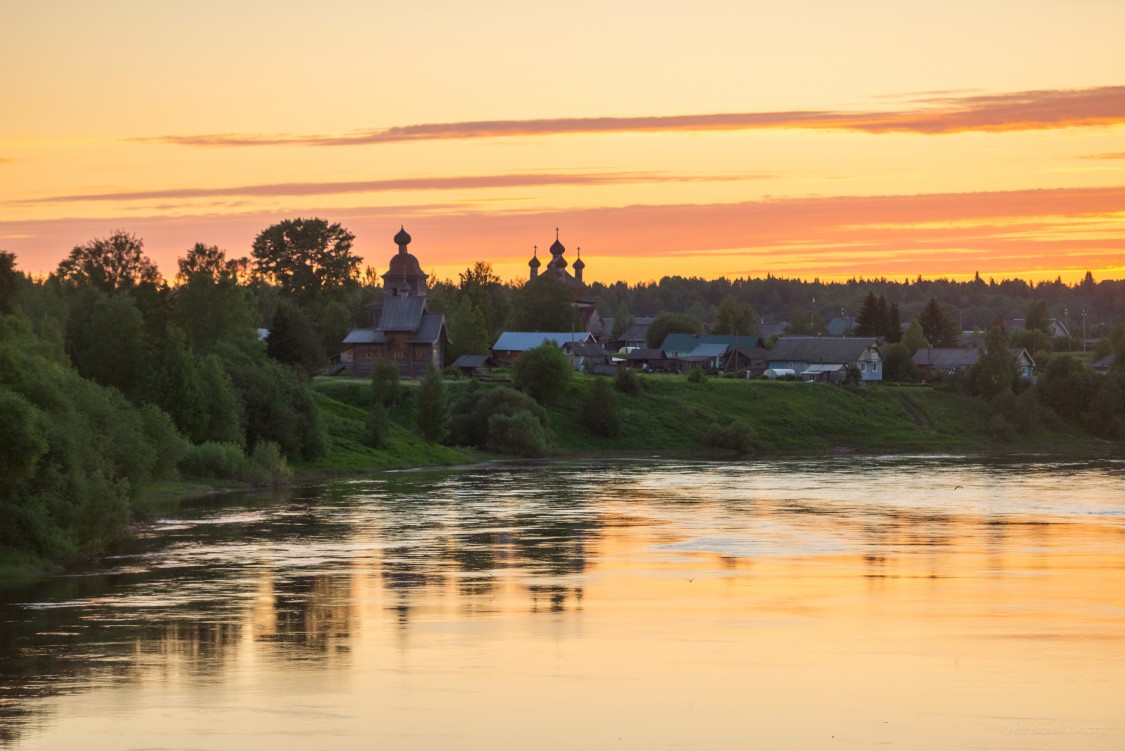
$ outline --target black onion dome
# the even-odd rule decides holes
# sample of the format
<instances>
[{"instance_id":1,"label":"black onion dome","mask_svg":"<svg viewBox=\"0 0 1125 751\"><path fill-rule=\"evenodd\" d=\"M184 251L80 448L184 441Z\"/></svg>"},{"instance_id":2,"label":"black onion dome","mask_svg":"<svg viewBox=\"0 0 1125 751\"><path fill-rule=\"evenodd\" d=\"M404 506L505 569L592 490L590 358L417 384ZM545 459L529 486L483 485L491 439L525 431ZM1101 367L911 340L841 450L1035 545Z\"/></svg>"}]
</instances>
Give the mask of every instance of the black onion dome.
<instances>
[{"instance_id":1,"label":"black onion dome","mask_svg":"<svg viewBox=\"0 0 1125 751\"><path fill-rule=\"evenodd\" d=\"M557 238L550 247L550 252L554 255L560 255L565 252L565 248Z\"/></svg>"},{"instance_id":2,"label":"black onion dome","mask_svg":"<svg viewBox=\"0 0 1125 751\"><path fill-rule=\"evenodd\" d=\"M400 226L400 231L394 236L393 240L396 245L403 246L408 245L411 241L411 236L405 231L404 227Z\"/></svg>"},{"instance_id":3,"label":"black onion dome","mask_svg":"<svg viewBox=\"0 0 1125 751\"><path fill-rule=\"evenodd\" d=\"M577 270L584 269L585 265L584 261L582 261L579 250L579 254L576 260L572 265L572 269L573 268Z\"/></svg>"},{"instance_id":4,"label":"black onion dome","mask_svg":"<svg viewBox=\"0 0 1125 751\"><path fill-rule=\"evenodd\" d=\"M541 262L537 257L537 255L533 255L533 257L528 263L529 266L533 268L537 268L541 266Z\"/></svg>"}]
</instances>

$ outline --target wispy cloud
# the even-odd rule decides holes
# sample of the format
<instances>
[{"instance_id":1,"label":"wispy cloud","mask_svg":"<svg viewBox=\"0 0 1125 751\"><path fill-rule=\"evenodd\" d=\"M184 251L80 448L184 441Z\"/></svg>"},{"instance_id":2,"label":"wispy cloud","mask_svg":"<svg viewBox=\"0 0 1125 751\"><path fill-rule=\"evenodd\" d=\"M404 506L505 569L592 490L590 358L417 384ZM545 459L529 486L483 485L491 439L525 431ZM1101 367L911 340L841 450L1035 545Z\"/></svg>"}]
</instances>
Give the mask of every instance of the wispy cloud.
<instances>
[{"instance_id":1,"label":"wispy cloud","mask_svg":"<svg viewBox=\"0 0 1125 751\"><path fill-rule=\"evenodd\" d=\"M1084 155L1080 158L1095 160L1125 160L1125 152L1114 152L1112 153L1104 153Z\"/></svg>"},{"instance_id":2,"label":"wispy cloud","mask_svg":"<svg viewBox=\"0 0 1125 751\"><path fill-rule=\"evenodd\" d=\"M207 188L181 188L99 193L72 194L8 201L9 205L27 205L60 203L212 198L223 197L257 197L318 196L363 193L412 191L460 190L538 186L631 184L673 182L707 182L770 179L773 175L761 173L702 175L638 172L612 173L539 173L411 178L359 181L279 183Z\"/></svg>"},{"instance_id":3,"label":"wispy cloud","mask_svg":"<svg viewBox=\"0 0 1125 751\"><path fill-rule=\"evenodd\" d=\"M965 96L943 96L935 93L922 101L923 107L886 111L848 111L814 110L629 117L604 117L479 121L409 125L339 134L232 134L170 135L136 138L132 141L193 146L227 147L246 146L347 146L435 140L542 136L566 134L726 131L769 129L793 129L851 131L873 134L908 133L932 135L974 131L993 132L1115 125L1125 123L1125 85L1071 90L1044 90Z\"/></svg>"}]
</instances>

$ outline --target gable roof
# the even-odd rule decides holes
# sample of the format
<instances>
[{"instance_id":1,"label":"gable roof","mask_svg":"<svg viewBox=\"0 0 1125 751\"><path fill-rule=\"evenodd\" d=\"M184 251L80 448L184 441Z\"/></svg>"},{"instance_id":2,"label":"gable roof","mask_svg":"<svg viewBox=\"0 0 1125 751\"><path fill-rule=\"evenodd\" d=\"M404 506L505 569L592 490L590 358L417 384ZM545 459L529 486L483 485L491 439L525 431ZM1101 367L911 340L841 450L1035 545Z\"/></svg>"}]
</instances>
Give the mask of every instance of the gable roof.
<instances>
[{"instance_id":1,"label":"gable roof","mask_svg":"<svg viewBox=\"0 0 1125 751\"><path fill-rule=\"evenodd\" d=\"M493 362L491 357L487 355L462 355L452 363L451 367L460 368L477 368Z\"/></svg>"},{"instance_id":2,"label":"gable roof","mask_svg":"<svg viewBox=\"0 0 1125 751\"><path fill-rule=\"evenodd\" d=\"M385 331L416 331L422 323L422 319L425 312L425 298L410 296L393 296L385 299L381 310L378 329Z\"/></svg>"},{"instance_id":3,"label":"gable roof","mask_svg":"<svg viewBox=\"0 0 1125 751\"><path fill-rule=\"evenodd\" d=\"M698 357L715 358L723 356L730 348L730 346L722 343L700 343L686 355L693 357Z\"/></svg>"},{"instance_id":4,"label":"gable roof","mask_svg":"<svg viewBox=\"0 0 1125 751\"><path fill-rule=\"evenodd\" d=\"M567 343L566 349L576 356L581 357L608 357L609 353L600 344L593 342L580 341L580 342Z\"/></svg>"},{"instance_id":5,"label":"gable roof","mask_svg":"<svg viewBox=\"0 0 1125 751\"><path fill-rule=\"evenodd\" d=\"M665 338L660 348L666 352L673 353L690 353L698 346L702 344L714 345L721 344L729 348L748 346L761 346L761 337L748 335L743 336L707 334L697 335L682 333L670 333Z\"/></svg>"},{"instance_id":6,"label":"gable roof","mask_svg":"<svg viewBox=\"0 0 1125 751\"><path fill-rule=\"evenodd\" d=\"M572 342L593 341L593 336L588 332L520 332L504 331L492 347L492 350L521 352L541 345L546 341L552 341L558 346Z\"/></svg>"},{"instance_id":7,"label":"gable roof","mask_svg":"<svg viewBox=\"0 0 1125 751\"><path fill-rule=\"evenodd\" d=\"M343 345L366 344L383 344L387 342L387 338L383 332L368 328L357 328L348 332L343 341Z\"/></svg>"},{"instance_id":8,"label":"gable roof","mask_svg":"<svg viewBox=\"0 0 1125 751\"><path fill-rule=\"evenodd\" d=\"M981 350L973 348L922 348L917 351L912 358L915 364L924 367L931 367L950 370L972 366L979 361Z\"/></svg>"},{"instance_id":9,"label":"gable roof","mask_svg":"<svg viewBox=\"0 0 1125 751\"><path fill-rule=\"evenodd\" d=\"M411 343L432 343L437 341L441 338L444 325L444 314L438 313L427 313L422 315L419 324L410 340Z\"/></svg>"},{"instance_id":10,"label":"gable roof","mask_svg":"<svg viewBox=\"0 0 1125 751\"><path fill-rule=\"evenodd\" d=\"M649 360L666 359L664 351L660 349L635 349L626 355L626 360Z\"/></svg>"},{"instance_id":11,"label":"gable roof","mask_svg":"<svg viewBox=\"0 0 1125 751\"><path fill-rule=\"evenodd\" d=\"M815 363L851 363L857 361L869 347L877 346L877 340L873 337L820 337L784 336L779 338L770 352L769 358L770 362L785 361Z\"/></svg>"}]
</instances>

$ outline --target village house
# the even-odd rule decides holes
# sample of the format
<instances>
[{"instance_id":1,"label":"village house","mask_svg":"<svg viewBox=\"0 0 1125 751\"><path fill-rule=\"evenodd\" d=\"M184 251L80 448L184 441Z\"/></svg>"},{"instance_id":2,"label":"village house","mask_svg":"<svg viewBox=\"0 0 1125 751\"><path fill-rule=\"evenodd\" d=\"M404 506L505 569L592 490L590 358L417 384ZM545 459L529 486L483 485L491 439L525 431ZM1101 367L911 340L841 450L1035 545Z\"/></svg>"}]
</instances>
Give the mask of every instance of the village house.
<instances>
[{"instance_id":1,"label":"village house","mask_svg":"<svg viewBox=\"0 0 1125 751\"><path fill-rule=\"evenodd\" d=\"M593 335L588 332L516 332L506 331L501 334L492 348L493 358L499 362L510 363L525 351L541 346L545 342L551 342L562 349L576 370L583 370L593 364L609 363L609 354L595 342Z\"/></svg>"},{"instance_id":2,"label":"village house","mask_svg":"<svg viewBox=\"0 0 1125 751\"><path fill-rule=\"evenodd\" d=\"M682 333L673 333L666 336L661 347L668 357L681 363L679 370L690 370L693 366L710 370L741 371L745 370L757 375L765 370L768 354L760 337L754 336L721 335L711 334L697 335Z\"/></svg>"},{"instance_id":3,"label":"village house","mask_svg":"<svg viewBox=\"0 0 1125 751\"><path fill-rule=\"evenodd\" d=\"M492 357L485 355L461 355L449 366L458 371L463 375L472 377L487 376L491 374L496 364Z\"/></svg>"},{"instance_id":4,"label":"village house","mask_svg":"<svg viewBox=\"0 0 1125 751\"><path fill-rule=\"evenodd\" d=\"M883 377L883 363L875 337L829 337L807 336L781 336L769 352L768 369L775 371L791 371L802 379L836 383L843 382L847 376L847 368L852 365L859 371L861 382L881 381Z\"/></svg>"},{"instance_id":5,"label":"village house","mask_svg":"<svg viewBox=\"0 0 1125 751\"><path fill-rule=\"evenodd\" d=\"M352 329L343 340L339 356L341 365L354 376L370 376L376 359L385 359L397 365L401 377L414 378L425 376L431 367L442 369L448 339L443 313L429 313L426 304L428 274L424 274L417 259L406 250L412 238L403 228L393 237L399 252L391 258L384 276L384 293L381 301L366 305L370 326Z\"/></svg>"},{"instance_id":6,"label":"village house","mask_svg":"<svg viewBox=\"0 0 1125 751\"><path fill-rule=\"evenodd\" d=\"M951 374L969 369L979 362L983 350L976 348L924 348L918 350L912 358L921 373L938 373ZM1035 363L1025 348L1010 348L1010 352L1020 377L1026 381L1033 381Z\"/></svg>"}]
</instances>

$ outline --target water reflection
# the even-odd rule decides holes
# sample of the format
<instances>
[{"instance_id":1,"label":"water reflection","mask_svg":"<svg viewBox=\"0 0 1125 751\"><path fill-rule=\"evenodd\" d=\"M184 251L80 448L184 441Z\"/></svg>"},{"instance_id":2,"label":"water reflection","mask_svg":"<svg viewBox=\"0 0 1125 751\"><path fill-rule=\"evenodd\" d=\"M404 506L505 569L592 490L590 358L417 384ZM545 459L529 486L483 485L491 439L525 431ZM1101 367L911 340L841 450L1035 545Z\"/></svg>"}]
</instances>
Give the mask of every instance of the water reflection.
<instances>
[{"instance_id":1,"label":"water reflection","mask_svg":"<svg viewBox=\"0 0 1125 751\"><path fill-rule=\"evenodd\" d=\"M135 686L156 697L256 681L298 670L305 681L370 682L366 690L405 696L404 718L450 686L477 693L479 686L456 675L509 677L543 662L542 639L572 646L571 660L525 676L524 682L562 674L614 676L615 664L663 666L640 693L724 678L706 644L739 645L722 660L757 648L802 655L810 640L871 652L862 629L915 629L925 637L924 652L959 635L1113 639L1125 638L1121 564L1125 557L1125 462L981 463L957 457L863 457L722 465L668 462L495 466L452 472L407 472L280 493L201 501L151 526L103 571L0 590L0 743L37 739L63 747L81 731L87 749L100 737L83 713L58 709L69 694L107 697ZM138 708L131 731L160 739L161 723ZM675 664L672 649L695 653L699 663ZM365 738L346 734L342 746L366 746ZM348 709L361 700L350 693L336 699Z\"/></svg>"}]
</instances>

